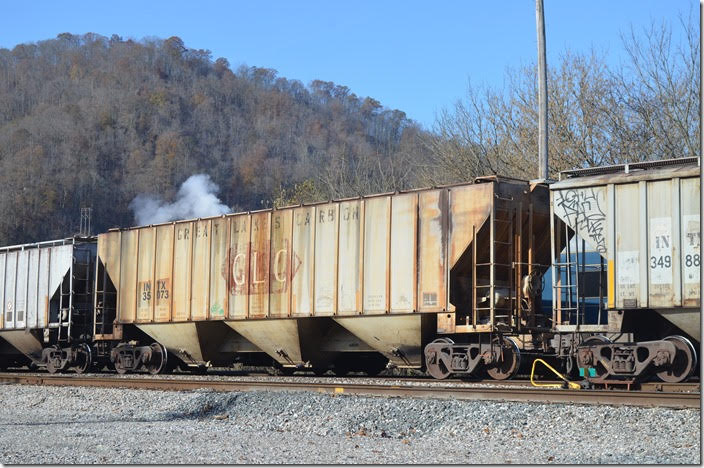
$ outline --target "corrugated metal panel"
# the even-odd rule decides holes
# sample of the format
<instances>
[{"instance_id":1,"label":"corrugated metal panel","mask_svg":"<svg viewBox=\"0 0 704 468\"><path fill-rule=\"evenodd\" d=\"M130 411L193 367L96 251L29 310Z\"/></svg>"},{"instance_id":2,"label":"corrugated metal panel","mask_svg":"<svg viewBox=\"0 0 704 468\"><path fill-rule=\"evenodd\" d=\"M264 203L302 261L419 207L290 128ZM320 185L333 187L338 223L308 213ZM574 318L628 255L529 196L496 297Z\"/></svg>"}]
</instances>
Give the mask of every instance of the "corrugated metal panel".
<instances>
[{"instance_id":1,"label":"corrugated metal panel","mask_svg":"<svg viewBox=\"0 0 704 468\"><path fill-rule=\"evenodd\" d=\"M699 307L701 295L700 278L701 246L700 211L700 181L697 177L680 180L681 208L682 223L681 230L681 257L680 261L682 266L682 298L684 306Z\"/></svg>"},{"instance_id":2,"label":"corrugated metal panel","mask_svg":"<svg viewBox=\"0 0 704 468\"><path fill-rule=\"evenodd\" d=\"M177 322L190 320L190 300L191 270L192 266L191 262L193 246L193 222L184 222L182 223L176 223L173 253L173 300L171 305L172 309L172 321Z\"/></svg>"},{"instance_id":3,"label":"corrugated metal panel","mask_svg":"<svg viewBox=\"0 0 704 468\"><path fill-rule=\"evenodd\" d=\"M173 293L173 283L172 279L174 230L174 225L163 225L156 228L155 269L154 274L155 281L154 288L154 322L167 322L171 320L171 304Z\"/></svg>"},{"instance_id":4,"label":"corrugated metal panel","mask_svg":"<svg viewBox=\"0 0 704 468\"><path fill-rule=\"evenodd\" d=\"M364 244L364 314L384 313L388 311L389 287L389 264L390 214L391 202L389 196L365 199Z\"/></svg>"},{"instance_id":5,"label":"corrugated metal panel","mask_svg":"<svg viewBox=\"0 0 704 468\"><path fill-rule=\"evenodd\" d=\"M610 219L607 207L606 195L607 189L606 185L596 187L566 189L553 192L555 214L572 228L596 251L605 254L606 250L606 235L607 219Z\"/></svg>"},{"instance_id":6,"label":"corrugated metal panel","mask_svg":"<svg viewBox=\"0 0 704 468\"><path fill-rule=\"evenodd\" d=\"M5 328L5 323L6 319L5 314L6 307L5 302L5 298L6 266L6 253L0 253L0 329Z\"/></svg>"},{"instance_id":7,"label":"corrugated metal panel","mask_svg":"<svg viewBox=\"0 0 704 468\"><path fill-rule=\"evenodd\" d=\"M228 246L229 227L230 223L226 218L212 219L211 238L210 282L210 296L209 317L212 319L224 319L227 308L227 290L228 262L227 256Z\"/></svg>"},{"instance_id":8,"label":"corrugated metal panel","mask_svg":"<svg viewBox=\"0 0 704 468\"><path fill-rule=\"evenodd\" d=\"M17 252L9 252L6 257L5 282L5 290L4 294L5 302L5 318L4 329L10 329L15 328L15 289L17 269Z\"/></svg>"},{"instance_id":9,"label":"corrugated metal panel","mask_svg":"<svg viewBox=\"0 0 704 468\"><path fill-rule=\"evenodd\" d=\"M135 230L131 230L122 232L121 243L119 302L119 321L122 323L133 323L136 317L136 291L138 236L139 231ZM52 256L52 277L55 271L53 260L56 256Z\"/></svg>"},{"instance_id":10,"label":"corrugated metal panel","mask_svg":"<svg viewBox=\"0 0 704 468\"><path fill-rule=\"evenodd\" d=\"M337 255L338 233L338 204L332 203L316 207L315 228L315 285L314 289L315 299L315 316L329 316L334 314L337 302Z\"/></svg>"},{"instance_id":11,"label":"corrugated metal panel","mask_svg":"<svg viewBox=\"0 0 704 468\"><path fill-rule=\"evenodd\" d=\"M210 224L210 220L201 220L194 223L193 242L192 272L191 279L191 320L204 320L208 318L209 298L210 246L210 233L211 229Z\"/></svg>"},{"instance_id":12,"label":"corrugated metal panel","mask_svg":"<svg viewBox=\"0 0 704 468\"><path fill-rule=\"evenodd\" d=\"M315 230L314 226L315 216L315 207L301 207L294 209L292 270L293 274L292 283L292 316L311 316L313 311L314 261Z\"/></svg>"},{"instance_id":13,"label":"corrugated metal panel","mask_svg":"<svg viewBox=\"0 0 704 468\"><path fill-rule=\"evenodd\" d=\"M50 298L49 283L50 273L49 269L50 265L50 261L51 249L40 249L38 284L38 322L37 326L40 328L46 327L49 320L49 302Z\"/></svg>"},{"instance_id":14,"label":"corrugated metal panel","mask_svg":"<svg viewBox=\"0 0 704 468\"><path fill-rule=\"evenodd\" d=\"M241 319L248 317L249 299L248 293L249 289L249 268L250 246L251 219L249 215L238 215L231 218L230 251L228 282L229 299L229 317L235 319Z\"/></svg>"},{"instance_id":15,"label":"corrugated metal panel","mask_svg":"<svg viewBox=\"0 0 704 468\"><path fill-rule=\"evenodd\" d=\"M249 303L249 318L262 318L268 316L269 298L269 273L271 212L263 212L251 215L251 243L250 266Z\"/></svg>"},{"instance_id":16,"label":"corrugated metal panel","mask_svg":"<svg viewBox=\"0 0 704 468\"><path fill-rule=\"evenodd\" d=\"M137 231L139 235L137 263L137 306L136 321L141 322L152 322L154 297L153 286L155 251L154 245L155 239L155 228L147 228Z\"/></svg>"},{"instance_id":17,"label":"corrugated metal panel","mask_svg":"<svg viewBox=\"0 0 704 468\"><path fill-rule=\"evenodd\" d=\"M648 287L649 293L648 298L650 307L667 307L675 304L674 283L674 242L676 238L673 234L673 224L678 222L677 216L673 223L672 202L673 204L672 190L673 182L667 181L648 182L647 190L648 234Z\"/></svg>"},{"instance_id":18,"label":"corrugated metal panel","mask_svg":"<svg viewBox=\"0 0 704 468\"><path fill-rule=\"evenodd\" d=\"M339 222L338 293L338 315L356 315L362 308L362 289L361 248L362 204L360 200L340 202L339 213L340 218Z\"/></svg>"},{"instance_id":19,"label":"corrugated metal panel","mask_svg":"<svg viewBox=\"0 0 704 468\"><path fill-rule=\"evenodd\" d=\"M418 195L415 193L393 196L391 214L391 242L390 265L390 309L392 313L409 313L417 310L416 302L417 294L416 289L417 283L416 260Z\"/></svg>"},{"instance_id":20,"label":"corrugated metal panel","mask_svg":"<svg viewBox=\"0 0 704 468\"><path fill-rule=\"evenodd\" d=\"M275 211L272 216L271 243L271 254L270 263L271 267L270 278L270 317L288 317L290 312L290 301L291 250L292 222L292 210Z\"/></svg>"},{"instance_id":21,"label":"corrugated metal panel","mask_svg":"<svg viewBox=\"0 0 704 468\"><path fill-rule=\"evenodd\" d=\"M29 259L29 253L26 249L18 253L15 305L15 328L25 328L26 324L27 290L28 273Z\"/></svg>"},{"instance_id":22,"label":"corrugated metal panel","mask_svg":"<svg viewBox=\"0 0 704 468\"><path fill-rule=\"evenodd\" d=\"M27 282L27 328L36 328L38 325L38 313L39 291L38 287L39 279L39 264L41 249L33 249L29 251L29 268Z\"/></svg>"},{"instance_id":23,"label":"corrugated metal panel","mask_svg":"<svg viewBox=\"0 0 704 468\"><path fill-rule=\"evenodd\" d=\"M641 225L641 215L639 210L634 208L640 206L640 194L638 184L625 184L615 186L615 225L616 239L615 258L616 292L616 307L623 308L645 307L645 304L641 304L640 295L640 287L641 281L645 282L645 278L641 278L640 257L640 230L633 227Z\"/></svg>"},{"instance_id":24,"label":"corrugated metal panel","mask_svg":"<svg viewBox=\"0 0 704 468\"><path fill-rule=\"evenodd\" d=\"M445 267L447 233L444 228L445 224L444 219L447 212L447 190L435 190L419 193L419 212L418 271L419 280L418 295L418 310L422 312L429 312L443 310L446 304Z\"/></svg>"}]
</instances>

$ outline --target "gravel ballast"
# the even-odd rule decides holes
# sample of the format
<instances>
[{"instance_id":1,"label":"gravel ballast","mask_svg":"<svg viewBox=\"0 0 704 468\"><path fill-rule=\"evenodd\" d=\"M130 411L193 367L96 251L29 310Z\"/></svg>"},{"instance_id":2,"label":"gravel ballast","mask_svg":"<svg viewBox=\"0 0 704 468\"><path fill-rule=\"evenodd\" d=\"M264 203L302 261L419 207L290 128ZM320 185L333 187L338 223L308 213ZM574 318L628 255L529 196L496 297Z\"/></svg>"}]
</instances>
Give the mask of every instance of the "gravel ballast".
<instances>
[{"instance_id":1,"label":"gravel ballast","mask_svg":"<svg viewBox=\"0 0 704 468\"><path fill-rule=\"evenodd\" d=\"M700 464L700 410L498 402L363 397L296 392L242 392L220 393L205 390L188 392L11 385L0 385L0 423L3 435L0 439L0 464L133 463L188 464L211 463L310 463L424 464L555 463L679 463Z\"/></svg>"}]
</instances>

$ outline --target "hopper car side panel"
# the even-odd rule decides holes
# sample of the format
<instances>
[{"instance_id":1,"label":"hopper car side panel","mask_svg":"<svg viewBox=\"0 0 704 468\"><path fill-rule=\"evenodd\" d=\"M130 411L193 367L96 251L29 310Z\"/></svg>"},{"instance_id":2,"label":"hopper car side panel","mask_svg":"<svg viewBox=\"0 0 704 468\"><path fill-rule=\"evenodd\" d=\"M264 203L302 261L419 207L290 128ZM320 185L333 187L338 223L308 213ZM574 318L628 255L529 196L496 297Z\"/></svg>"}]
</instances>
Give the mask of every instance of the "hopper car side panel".
<instances>
[{"instance_id":1,"label":"hopper car side panel","mask_svg":"<svg viewBox=\"0 0 704 468\"><path fill-rule=\"evenodd\" d=\"M269 278L271 219L271 212L260 212L262 213L252 214L251 225L251 239L249 273L249 304L248 309L249 313L248 318L264 318L268 316L269 312Z\"/></svg>"},{"instance_id":2,"label":"hopper car side panel","mask_svg":"<svg viewBox=\"0 0 704 468\"><path fill-rule=\"evenodd\" d=\"M215 320L224 319L228 308L227 281L228 245L230 222L225 218L212 219L211 235L212 239L210 258L210 275L209 308L208 312L210 319Z\"/></svg>"},{"instance_id":3,"label":"hopper car side panel","mask_svg":"<svg viewBox=\"0 0 704 468\"><path fill-rule=\"evenodd\" d=\"M249 267L250 261L250 248L251 216L244 214L232 216L230 223L230 252L226 272L226 276L228 279L228 289L229 299L228 303L230 319L243 319L248 317L249 310L248 289L250 273Z\"/></svg>"},{"instance_id":4,"label":"hopper car side panel","mask_svg":"<svg viewBox=\"0 0 704 468\"><path fill-rule=\"evenodd\" d=\"M173 249L173 267L172 274L173 282L172 321L176 322L180 322L189 320L191 316L191 277L194 223L189 222L175 224L175 229Z\"/></svg>"},{"instance_id":5,"label":"hopper car side panel","mask_svg":"<svg viewBox=\"0 0 704 468\"><path fill-rule=\"evenodd\" d=\"M363 270L364 274L363 293L363 312L368 315L386 313L389 309L388 305L389 295L389 253L390 216L391 202L390 197L376 197L365 200L364 243L364 254Z\"/></svg>"},{"instance_id":6,"label":"hopper car side panel","mask_svg":"<svg viewBox=\"0 0 704 468\"><path fill-rule=\"evenodd\" d=\"M4 329L11 329L15 328L16 313L16 288L18 252L10 252L6 255L5 278L4 298L5 310L5 316Z\"/></svg>"},{"instance_id":7,"label":"hopper car side panel","mask_svg":"<svg viewBox=\"0 0 704 468\"><path fill-rule=\"evenodd\" d=\"M417 310L416 299L417 269L417 227L418 193L398 195L392 198L390 253L390 313L410 313Z\"/></svg>"},{"instance_id":8,"label":"hopper car side panel","mask_svg":"<svg viewBox=\"0 0 704 468\"><path fill-rule=\"evenodd\" d=\"M491 196L491 183L456 190L457 202L450 205L449 189L436 189L245 214L112 231L99 235L100 259L118 292L118 324L157 323L228 319L236 320L317 316L399 314L443 311L453 306L448 302L449 252L457 257L471 239L470 225L478 214L460 215L471 198ZM457 221L451 221L452 209L457 213Z\"/></svg>"},{"instance_id":9,"label":"hopper car side panel","mask_svg":"<svg viewBox=\"0 0 704 468\"><path fill-rule=\"evenodd\" d=\"M696 178L680 179L681 206L680 210L682 218L680 233L681 251L680 264L682 268L682 305L686 307L698 307L701 293L700 284L701 242L700 219L700 180Z\"/></svg>"},{"instance_id":10,"label":"hopper car side panel","mask_svg":"<svg viewBox=\"0 0 704 468\"><path fill-rule=\"evenodd\" d=\"M361 241L362 235L363 203L359 200L340 202L340 208L338 260L338 292L337 296L338 300L337 310L339 315L356 315L362 308L362 271L361 264L362 246Z\"/></svg>"},{"instance_id":11,"label":"hopper car side panel","mask_svg":"<svg viewBox=\"0 0 704 468\"><path fill-rule=\"evenodd\" d=\"M338 254L339 210L339 203L331 203L329 204L316 206L315 211L314 275L314 316L331 316L337 313L337 276Z\"/></svg>"},{"instance_id":12,"label":"hopper car side panel","mask_svg":"<svg viewBox=\"0 0 704 468\"><path fill-rule=\"evenodd\" d=\"M175 226L170 225L156 227L156 247L154 273L153 294L154 322L167 322L171 320L173 293L173 255Z\"/></svg>"},{"instance_id":13,"label":"hopper car side panel","mask_svg":"<svg viewBox=\"0 0 704 468\"><path fill-rule=\"evenodd\" d=\"M191 320L196 321L208 319L210 279L210 268L212 232L211 224L212 220L202 220L194 223L192 261L192 271L190 288L191 294L190 300Z\"/></svg>"},{"instance_id":14,"label":"hopper car side panel","mask_svg":"<svg viewBox=\"0 0 704 468\"><path fill-rule=\"evenodd\" d=\"M419 312L431 312L445 309L447 292L445 271L447 264L445 247L447 240L446 222L448 197L446 190L435 190L419 193L419 209L418 272L418 294L417 301Z\"/></svg>"}]
</instances>

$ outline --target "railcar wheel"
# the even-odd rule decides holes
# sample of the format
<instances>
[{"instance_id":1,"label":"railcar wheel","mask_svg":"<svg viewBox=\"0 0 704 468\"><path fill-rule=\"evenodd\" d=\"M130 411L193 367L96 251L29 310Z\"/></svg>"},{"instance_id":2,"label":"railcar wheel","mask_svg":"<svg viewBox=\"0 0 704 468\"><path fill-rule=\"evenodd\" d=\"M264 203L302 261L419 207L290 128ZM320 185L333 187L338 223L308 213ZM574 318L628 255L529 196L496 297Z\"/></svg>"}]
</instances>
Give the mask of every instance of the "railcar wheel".
<instances>
[{"instance_id":1,"label":"railcar wheel","mask_svg":"<svg viewBox=\"0 0 704 468\"><path fill-rule=\"evenodd\" d=\"M165 347L159 343L155 343L150 344L151 352L151 357L146 364L146 368L150 374L155 375L161 373L166 367L168 358L167 351Z\"/></svg>"},{"instance_id":2,"label":"railcar wheel","mask_svg":"<svg viewBox=\"0 0 704 468\"><path fill-rule=\"evenodd\" d=\"M686 379L692 372L696 368L697 362L696 350L690 341L687 338L677 335L666 337L665 340L674 343L676 350L676 355L671 366L667 369L657 373L656 375L665 382L672 383L679 383Z\"/></svg>"},{"instance_id":3,"label":"railcar wheel","mask_svg":"<svg viewBox=\"0 0 704 468\"><path fill-rule=\"evenodd\" d=\"M521 357L519 349L515 342L504 337L501 343L498 339L494 339L494 345L501 346L501 350L500 361L487 368L487 372L492 379L499 380L505 380L514 376L517 372L520 366Z\"/></svg>"},{"instance_id":4,"label":"railcar wheel","mask_svg":"<svg viewBox=\"0 0 704 468\"><path fill-rule=\"evenodd\" d=\"M54 361L55 360L49 359L47 362L46 367L47 371L51 374L55 374L59 371L59 367L57 367Z\"/></svg>"},{"instance_id":5,"label":"railcar wheel","mask_svg":"<svg viewBox=\"0 0 704 468\"><path fill-rule=\"evenodd\" d=\"M117 373L122 375L127 373L128 370L123 356L120 354L118 354L114 363L114 367Z\"/></svg>"},{"instance_id":6,"label":"railcar wheel","mask_svg":"<svg viewBox=\"0 0 704 468\"><path fill-rule=\"evenodd\" d=\"M47 357L46 368L49 373L54 374L58 372L63 370L63 365L61 358L61 351L58 347L54 346L51 348L53 352L47 353Z\"/></svg>"},{"instance_id":7,"label":"railcar wheel","mask_svg":"<svg viewBox=\"0 0 704 468\"><path fill-rule=\"evenodd\" d=\"M86 344L82 344L76 351L76 356L77 356L74 367L74 371L78 374L82 374L86 372L90 367L92 363L92 352L90 346Z\"/></svg>"},{"instance_id":8,"label":"railcar wheel","mask_svg":"<svg viewBox=\"0 0 704 468\"><path fill-rule=\"evenodd\" d=\"M587 345L610 344L613 342L610 339L603 335L594 335L585 339L581 344ZM594 359L594 367L596 375L593 377L601 378L608 373L607 369L601 364L598 359ZM577 359L578 364L580 359Z\"/></svg>"},{"instance_id":9,"label":"railcar wheel","mask_svg":"<svg viewBox=\"0 0 704 468\"><path fill-rule=\"evenodd\" d=\"M451 360L451 345L455 343L450 338L439 338L430 343L425 350L426 369L429 374L436 379L441 380L445 379L451 375L451 368L450 364Z\"/></svg>"}]
</instances>

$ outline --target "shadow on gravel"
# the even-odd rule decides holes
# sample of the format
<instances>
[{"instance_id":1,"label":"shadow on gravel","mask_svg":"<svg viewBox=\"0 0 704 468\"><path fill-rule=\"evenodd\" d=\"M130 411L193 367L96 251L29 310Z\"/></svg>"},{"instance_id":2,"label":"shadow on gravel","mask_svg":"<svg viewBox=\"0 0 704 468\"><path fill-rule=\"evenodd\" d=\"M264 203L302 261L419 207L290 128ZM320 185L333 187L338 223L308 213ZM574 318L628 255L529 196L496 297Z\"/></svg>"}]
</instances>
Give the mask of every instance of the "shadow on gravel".
<instances>
[{"instance_id":1,"label":"shadow on gravel","mask_svg":"<svg viewBox=\"0 0 704 468\"><path fill-rule=\"evenodd\" d=\"M134 423L172 422L182 420L187 421L208 420L212 419L217 415L228 414L229 410L235 405L238 395L230 395L223 398L221 394L217 401L212 401L211 395L206 395L193 401L183 404L193 408L186 408L182 411L175 411L156 414L152 417L133 417L127 416L120 418L112 418L88 420L82 419L58 421L34 422L0 423L0 427L45 426L53 425L88 424L97 424L127 422Z\"/></svg>"}]
</instances>

